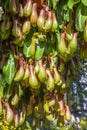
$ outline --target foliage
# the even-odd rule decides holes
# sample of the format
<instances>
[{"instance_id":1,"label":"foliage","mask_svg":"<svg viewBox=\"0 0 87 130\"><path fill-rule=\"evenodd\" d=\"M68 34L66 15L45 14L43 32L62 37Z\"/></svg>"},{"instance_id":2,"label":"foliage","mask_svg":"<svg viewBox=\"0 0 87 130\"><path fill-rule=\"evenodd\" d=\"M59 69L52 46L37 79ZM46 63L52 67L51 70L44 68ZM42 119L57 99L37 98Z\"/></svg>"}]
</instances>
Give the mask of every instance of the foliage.
<instances>
[{"instance_id":1,"label":"foliage","mask_svg":"<svg viewBox=\"0 0 87 130\"><path fill-rule=\"evenodd\" d=\"M80 103L82 98L81 95L85 96L85 92L81 91L81 87L76 87L75 90L72 86L73 81L78 78L78 70L80 67L80 59L87 59L87 4L86 0L35 0L6 0L2 1L2 0L0 2L0 105L1 127L2 130L7 129L23 129L23 130L47 129L58 130L56 129L67 130L74 130L79 126L75 126L75 121L72 120L71 108L70 105L74 106L76 102L76 99L70 104L70 95L73 94L75 95L75 91L80 92L77 100L78 104Z\"/></svg>"}]
</instances>

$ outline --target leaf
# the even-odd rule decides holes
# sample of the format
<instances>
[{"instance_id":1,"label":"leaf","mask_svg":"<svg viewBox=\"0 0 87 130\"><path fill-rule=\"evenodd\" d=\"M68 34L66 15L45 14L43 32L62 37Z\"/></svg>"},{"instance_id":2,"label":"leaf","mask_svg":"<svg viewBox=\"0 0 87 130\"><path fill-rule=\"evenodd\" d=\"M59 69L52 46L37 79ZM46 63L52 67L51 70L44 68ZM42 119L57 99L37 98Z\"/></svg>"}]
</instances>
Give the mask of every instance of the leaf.
<instances>
[{"instance_id":1,"label":"leaf","mask_svg":"<svg viewBox=\"0 0 87 130\"><path fill-rule=\"evenodd\" d=\"M72 10L68 9L67 10L65 14L64 12L64 21L70 22L71 20L72 22Z\"/></svg>"},{"instance_id":2,"label":"leaf","mask_svg":"<svg viewBox=\"0 0 87 130\"><path fill-rule=\"evenodd\" d=\"M54 48L52 48L53 55L56 56L57 56L57 50Z\"/></svg>"},{"instance_id":3,"label":"leaf","mask_svg":"<svg viewBox=\"0 0 87 130\"><path fill-rule=\"evenodd\" d=\"M19 83L19 96L20 98L23 94L23 91L21 85Z\"/></svg>"},{"instance_id":4,"label":"leaf","mask_svg":"<svg viewBox=\"0 0 87 130\"><path fill-rule=\"evenodd\" d=\"M47 39L45 42L45 53L47 56L50 52L52 48L51 42L52 43L50 38L48 34Z\"/></svg>"},{"instance_id":5,"label":"leaf","mask_svg":"<svg viewBox=\"0 0 87 130\"><path fill-rule=\"evenodd\" d=\"M68 0L68 1L67 5L69 9L72 9L74 5L79 3L81 1L79 0Z\"/></svg>"},{"instance_id":6,"label":"leaf","mask_svg":"<svg viewBox=\"0 0 87 130\"><path fill-rule=\"evenodd\" d=\"M27 120L26 122L26 126L29 130L33 130L32 129L29 122Z\"/></svg>"},{"instance_id":7,"label":"leaf","mask_svg":"<svg viewBox=\"0 0 87 130\"><path fill-rule=\"evenodd\" d=\"M4 93L5 91L5 100L7 100L7 102L12 95L13 93L13 86L12 85L10 86L6 85L8 86L5 86Z\"/></svg>"},{"instance_id":8,"label":"leaf","mask_svg":"<svg viewBox=\"0 0 87 130\"><path fill-rule=\"evenodd\" d=\"M10 86L12 82L15 74L15 63L14 58L12 54L10 54L9 57L8 61L6 63L3 68L3 77L5 78L6 84L7 82Z\"/></svg>"},{"instance_id":9,"label":"leaf","mask_svg":"<svg viewBox=\"0 0 87 130\"><path fill-rule=\"evenodd\" d=\"M60 32L58 31L56 31L56 37L58 42L60 42Z\"/></svg>"},{"instance_id":10,"label":"leaf","mask_svg":"<svg viewBox=\"0 0 87 130\"><path fill-rule=\"evenodd\" d=\"M27 59L28 58L31 57L30 52L30 47L32 36L30 36L33 34L28 35L24 41L23 53Z\"/></svg>"},{"instance_id":11,"label":"leaf","mask_svg":"<svg viewBox=\"0 0 87 130\"><path fill-rule=\"evenodd\" d=\"M80 4L77 9L76 11L76 15L75 24L77 30L82 32L83 30L84 32L85 22L87 18L87 7L86 7L81 4Z\"/></svg>"},{"instance_id":12,"label":"leaf","mask_svg":"<svg viewBox=\"0 0 87 130\"><path fill-rule=\"evenodd\" d=\"M38 60L41 59L43 55L44 51L44 49L45 49L43 45L41 46L39 43L36 47L35 57L37 61Z\"/></svg>"},{"instance_id":13,"label":"leaf","mask_svg":"<svg viewBox=\"0 0 87 130\"><path fill-rule=\"evenodd\" d=\"M0 98L2 98L4 93L3 94L4 88L4 86L0 86Z\"/></svg>"},{"instance_id":14,"label":"leaf","mask_svg":"<svg viewBox=\"0 0 87 130\"><path fill-rule=\"evenodd\" d=\"M57 127L57 125L58 119L54 119L56 120L52 121L51 126L50 124L51 130L58 130Z\"/></svg>"},{"instance_id":15,"label":"leaf","mask_svg":"<svg viewBox=\"0 0 87 130\"><path fill-rule=\"evenodd\" d=\"M87 0L81 0L82 4L85 4L83 5L87 6Z\"/></svg>"},{"instance_id":16,"label":"leaf","mask_svg":"<svg viewBox=\"0 0 87 130\"><path fill-rule=\"evenodd\" d=\"M3 94L5 83L3 80L2 76L0 74L0 98L4 97L3 96Z\"/></svg>"},{"instance_id":17,"label":"leaf","mask_svg":"<svg viewBox=\"0 0 87 130\"><path fill-rule=\"evenodd\" d=\"M8 8L9 0L6 0L4 4L4 9L8 12L9 11Z\"/></svg>"},{"instance_id":18,"label":"leaf","mask_svg":"<svg viewBox=\"0 0 87 130\"><path fill-rule=\"evenodd\" d=\"M25 43L24 45L23 52L26 58L27 58L31 57L30 52L30 46L27 46Z\"/></svg>"},{"instance_id":19,"label":"leaf","mask_svg":"<svg viewBox=\"0 0 87 130\"><path fill-rule=\"evenodd\" d=\"M53 8L55 11L57 7L57 1L56 0L52 0Z\"/></svg>"},{"instance_id":20,"label":"leaf","mask_svg":"<svg viewBox=\"0 0 87 130\"><path fill-rule=\"evenodd\" d=\"M59 3L57 8L58 8L57 16L58 20L59 28L62 28L63 26L63 20L62 15L63 17L63 10L62 12L63 8L64 4L65 6L65 1L60 1L60 5Z\"/></svg>"}]
</instances>

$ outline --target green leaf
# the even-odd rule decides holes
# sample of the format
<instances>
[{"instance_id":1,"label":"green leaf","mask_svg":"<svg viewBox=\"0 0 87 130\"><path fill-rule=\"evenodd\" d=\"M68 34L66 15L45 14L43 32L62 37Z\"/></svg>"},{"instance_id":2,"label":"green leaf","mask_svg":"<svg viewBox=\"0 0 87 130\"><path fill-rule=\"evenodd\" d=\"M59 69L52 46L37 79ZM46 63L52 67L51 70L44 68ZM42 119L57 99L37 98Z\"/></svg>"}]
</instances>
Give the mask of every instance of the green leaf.
<instances>
[{"instance_id":1,"label":"green leaf","mask_svg":"<svg viewBox=\"0 0 87 130\"><path fill-rule=\"evenodd\" d=\"M12 82L15 74L15 63L14 58L12 54L11 55L10 53L9 58L5 64L3 68L3 77L5 78L6 84L7 82L10 86Z\"/></svg>"},{"instance_id":2,"label":"green leaf","mask_svg":"<svg viewBox=\"0 0 87 130\"><path fill-rule=\"evenodd\" d=\"M52 48L53 55L56 56L57 56L57 50L54 48Z\"/></svg>"},{"instance_id":3,"label":"green leaf","mask_svg":"<svg viewBox=\"0 0 87 130\"><path fill-rule=\"evenodd\" d=\"M4 97L3 96L3 92L5 84L5 82L3 80L2 76L0 74L0 98Z\"/></svg>"},{"instance_id":4,"label":"green leaf","mask_svg":"<svg viewBox=\"0 0 87 130\"><path fill-rule=\"evenodd\" d=\"M57 3L56 0L52 0L53 8L55 11L57 7Z\"/></svg>"},{"instance_id":5,"label":"green leaf","mask_svg":"<svg viewBox=\"0 0 87 130\"><path fill-rule=\"evenodd\" d=\"M60 3L59 3L57 8L58 8L57 16L58 20L59 28L62 28L63 26L63 6L66 4L65 1L60 1Z\"/></svg>"},{"instance_id":6,"label":"green leaf","mask_svg":"<svg viewBox=\"0 0 87 130\"><path fill-rule=\"evenodd\" d=\"M68 9L67 10L64 14L64 21L70 22L71 20L72 22L72 10Z\"/></svg>"},{"instance_id":7,"label":"green leaf","mask_svg":"<svg viewBox=\"0 0 87 130\"><path fill-rule=\"evenodd\" d=\"M4 93L3 94L4 88L4 86L0 86L0 98L2 98Z\"/></svg>"},{"instance_id":8,"label":"green leaf","mask_svg":"<svg viewBox=\"0 0 87 130\"><path fill-rule=\"evenodd\" d=\"M21 85L19 83L19 96L20 98L23 94L23 91Z\"/></svg>"},{"instance_id":9,"label":"green leaf","mask_svg":"<svg viewBox=\"0 0 87 130\"><path fill-rule=\"evenodd\" d=\"M82 4L85 4L83 5L87 6L87 0L81 0Z\"/></svg>"},{"instance_id":10,"label":"green leaf","mask_svg":"<svg viewBox=\"0 0 87 130\"><path fill-rule=\"evenodd\" d=\"M42 58L44 51L45 47L44 49L44 45L42 42L43 45L37 44L36 49L35 56L36 60L38 60Z\"/></svg>"},{"instance_id":11,"label":"green leaf","mask_svg":"<svg viewBox=\"0 0 87 130\"><path fill-rule=\"evenodd\" d=\"M84 32L85 22L87 18L87 7L82 5L83 4L80 4L77 9L76 14L75 25L77 30L82 32L83 30Z\"/></svg>"},{"instance_id":12,"label":"green leaf","mask_svg":"<svg viewBox=\"0 0 87 130\"><path fill-rule=\"evenodd\" d=\"M68 1L67 5L69 9L72 9L74 5L79 3L81 1L79 0L68 0Z\"/></svg>"},{"instance_id":13,"label":"green leaf","mask_svg":"<svg viewBox=\"0 0 87 130\"><path fill-rule=\"evenodd\" d=\"M58 31L56 31L56 37L58 42L60 42L60 32Z\"/></svg>"},{"instance_id":14,"label":"green leaf","mask_svg":"<svg viewBox=\"0 0 87 130\"><path fill-rule=\"evenodd\" d=\"M48 55L51 51L52 47L52 43L49 35L48 34L47 39L45 42L45 54Z\"/></svg>"},{"instance_id":15,"label":"green leaf","mask_svg":"<svg viewBox=\"0 0 87 130\"><path fill-rule=\"evenodd\" d=\"M29 130L33 130L32 129L29 122L27 120L26 122L26 126Z\"/></svg>"},{"instance_id":16,"label":"green leaf","mask_svg":"<svg viewBox=\"0 0 87 130\"><path fill-rule=\"evenodd\" d=\"M30 52L30 47L32 36L30 35L32 34L28 35L24 41L23 53L27 59L28 58L31 57Z\"/></svg>"},{"instance_id":17,"label":"green leaf","mask_svg":"<svg viewBox=\"0 0 87 130\"><path fill-rule=\"evenodd\" d=\"M27 58L31 57L30 52L30 46L27 46L25 43L24 45L23 52L26 58Z\"/></svg>"},{"instance_id":18,"label":"green leaf","mask_svg":"<svg viewBox=\"0 0 87 130\"><path fill-rule=\"evenodd\" d=\"M9 85L5 86L4 93L5 91L5 100L7 100L7 102L12 95L13 93L13 85L9 86L7 86Z\"/></svg>"}]
</instances>

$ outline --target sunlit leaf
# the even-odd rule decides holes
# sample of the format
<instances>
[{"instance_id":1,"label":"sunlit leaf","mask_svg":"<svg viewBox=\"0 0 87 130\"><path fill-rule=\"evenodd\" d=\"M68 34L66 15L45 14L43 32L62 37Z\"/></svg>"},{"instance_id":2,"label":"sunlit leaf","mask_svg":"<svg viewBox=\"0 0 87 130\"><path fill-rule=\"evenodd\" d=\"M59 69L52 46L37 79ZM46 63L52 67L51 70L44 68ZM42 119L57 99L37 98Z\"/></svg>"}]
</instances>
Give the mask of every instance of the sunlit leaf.
<instances>
[{"instance_id":1,"label":"sunlit leaf","mask_svg":"<svg viewBox=\"0 0 87 130\"><path fill-rule=\"evenodd\" d=\"M82 3L86 6L87 6L87 0L81 0Z\"/></svg>"},{"instance_id":2,"label":"sunlit leaf","mask_svg":"<svg viewBox=\"0 0 87 130\"><path fill-rule=\"evenodd\" d=\"M10 86L12 82L15 74L15 63L14 58L12 54L11 55L10 53L9 58L5 64L3 68L3 75L4 77L6 82L7 82Z\"/></svg>"},{"instance_id":3,"label":"sunlit leaf","mask_svg":"<svg viewBox=\"0 0 87 130\"><path fill-rule=\"evenodd\" d=\"M85 22L87 18L87 14L86 16L87 12L87 7L86 7L81 4L80 4L77 9L76 14L75 25L77 30L79 31L83 31L85 26Z\"/></svg>"},{"instance_id":4,"label":"sunlit leaf","mask_svg":"<svg viewBox=\"0 0 87 130\"><path fill-rule=\"evenodd\" d=\"M67 5L69 9L72 9L74 5L80 2L80 0L68 0L68 1Z\"/></svg>"}]
</instances>

